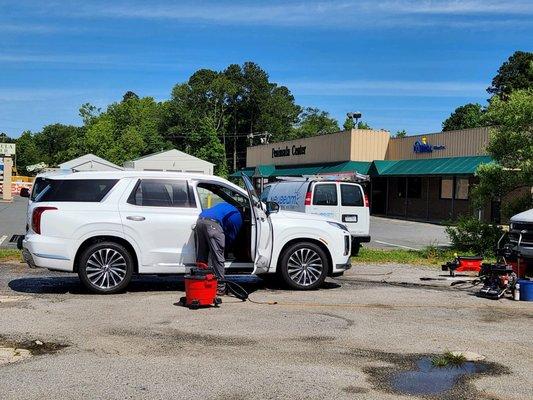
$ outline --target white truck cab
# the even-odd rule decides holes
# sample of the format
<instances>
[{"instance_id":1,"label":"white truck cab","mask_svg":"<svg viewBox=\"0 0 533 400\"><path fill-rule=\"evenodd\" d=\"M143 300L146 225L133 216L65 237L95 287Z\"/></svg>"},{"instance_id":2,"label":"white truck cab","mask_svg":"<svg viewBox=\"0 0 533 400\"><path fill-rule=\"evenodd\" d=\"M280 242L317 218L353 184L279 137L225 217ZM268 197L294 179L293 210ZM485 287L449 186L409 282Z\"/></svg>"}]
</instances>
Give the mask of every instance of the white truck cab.
<instances>
[{"instance_id":1,"label":"white truck cab","mask_svg":"<svg viewBox=\"0 0 533 400\"><path fill-rule=\"evenodd\" d=\"M350 234L345 225L321 216L281 211L276 203L264 203L259 200L249 179L244 177L246 190L220 177L199 174L141 171L108 171L104 172L79 172L66 175L54 175L43 178L40 189L33 199L28 211L28 228L22 244L24 257L29 266L76 273L89 290L100 293L112 293L125 289L134 274L186 274L195 263L195 243L194 226L201 211L221 201L231 203L240 209L245 222L233 246L227 250L226 267L228 273L275 274L289 286L296 289L313 289L321 286L327 276L338 276L350 267Z\"/></svg>"},{"instance_id":2,"label":"white truck cab","mask_svg":"<svg viewBox=\"0 0 533 400\"><path fill-rule=\"evenodd\" d=\"M369 227L370 217L368 201L361 185L355 182L308 179L294 179L284 180L266 184L260 198L264 201L272 201L278 203L283 210L293 211L322 216L336 221L347 226L352 238L352 246L351 255L357 255L361 243L370 241Z\"/></svg>"}]
</instances>

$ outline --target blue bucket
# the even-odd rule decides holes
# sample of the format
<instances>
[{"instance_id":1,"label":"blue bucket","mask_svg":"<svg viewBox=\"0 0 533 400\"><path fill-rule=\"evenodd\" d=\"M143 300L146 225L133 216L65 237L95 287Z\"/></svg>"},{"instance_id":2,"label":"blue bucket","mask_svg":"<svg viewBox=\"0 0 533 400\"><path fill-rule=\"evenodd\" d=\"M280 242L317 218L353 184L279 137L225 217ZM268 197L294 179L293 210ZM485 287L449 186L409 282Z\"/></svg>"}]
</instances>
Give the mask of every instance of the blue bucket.
<instances>
[{"instance_id":1,"label":"blue bucket","mask_svg":"<svg viewBox=\"0 0 533 400\"><path fill-rule=\"evenodd\" d=\"M520 300L527 301L533 301L533 281L524 279L519 279L518 282L520 285Z\"/></svg>"}]
</instances>

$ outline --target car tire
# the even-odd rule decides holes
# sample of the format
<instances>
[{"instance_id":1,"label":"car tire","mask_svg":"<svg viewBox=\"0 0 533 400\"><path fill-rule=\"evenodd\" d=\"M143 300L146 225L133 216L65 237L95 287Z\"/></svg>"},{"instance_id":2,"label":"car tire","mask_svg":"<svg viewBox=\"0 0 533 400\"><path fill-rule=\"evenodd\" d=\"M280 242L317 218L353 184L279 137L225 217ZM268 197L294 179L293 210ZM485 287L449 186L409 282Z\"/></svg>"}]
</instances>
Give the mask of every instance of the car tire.
<instances>
[{"instance_id":1,"label":"car tire","mask_svg":"<svg viewBox=\"0 0 533 400\"><path fill-rule=\"evenodd\" d=\"M312 290L321 286L326 278L329 268L328 258L320 246L310 242L300 242L290 246L283 252L280 263L280 274L285 284L291 288L299 290Z\"/></svg>"},{"instance_id":2,"label":"car tire","mask_svg":"<svg viewBox=\"0 0 533 400\"><path fill-rule=\"evenodd\" d=\"M352 239L351 250L351 256L357 256L359 253L361 246L360 242L356 239L354 238Z\"/></svg>"},{"instance_id":3,"label":"car tire","mask_svg":"<svg viewBox=\"0 0 533 400\"><path fill-rule=\"evenodd\" d=\"M115 242L106 241L93 244L86 248L81 255L78 267L78 275L84 286L92 292L102 294L111 294L119 292L125 289L130 282L133 274L134 264L133 259L129 251L123 246Z\"/></svg>"}]
</instances>

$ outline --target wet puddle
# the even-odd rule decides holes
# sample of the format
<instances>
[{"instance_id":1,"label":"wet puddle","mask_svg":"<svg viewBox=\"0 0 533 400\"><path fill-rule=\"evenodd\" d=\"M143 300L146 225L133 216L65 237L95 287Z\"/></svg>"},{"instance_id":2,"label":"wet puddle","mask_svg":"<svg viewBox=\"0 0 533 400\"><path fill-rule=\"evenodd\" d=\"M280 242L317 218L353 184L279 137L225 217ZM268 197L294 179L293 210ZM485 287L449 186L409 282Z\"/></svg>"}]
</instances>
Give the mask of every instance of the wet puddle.
<instances>
[{"instance_id":1,"label":"wet puddle","mask_svg":"<svg viewBox=\"0 0 533 400\"><path fill-rule=\"evenodd\" d=\"M485 372L489 369L485 364L474 362L465 362L458 366L453 365L440 367L433 365L431 357L424 357L416 362L416 369L411 371L404 371L391 374L390 379L390 385L392 390L405 394L416 395L437 395L452 390L461 378L472 374Z\"/></svg>"}]
</instances>

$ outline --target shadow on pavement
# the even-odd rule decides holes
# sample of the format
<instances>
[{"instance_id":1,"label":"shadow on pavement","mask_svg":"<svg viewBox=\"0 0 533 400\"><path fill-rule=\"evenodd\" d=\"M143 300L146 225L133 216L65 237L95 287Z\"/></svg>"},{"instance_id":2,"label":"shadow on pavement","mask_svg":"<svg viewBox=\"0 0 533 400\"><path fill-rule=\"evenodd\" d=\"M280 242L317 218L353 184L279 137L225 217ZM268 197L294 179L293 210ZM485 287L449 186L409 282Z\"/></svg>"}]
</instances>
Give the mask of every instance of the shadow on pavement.
<instances>
[{"instance_id":1,"label":"shadow on pavement","mask_svg":"<svg viewBox=\"0 0 533 400\"><path fill-rule=\"evenodd\" d=\"M41 277L28 277L13 279L7 285L14 291L22 293L43 294L93 294L84 287L76 276L45 276ZM184 291L184 276L168 276L162 277L149 275L140 277L136 276L132 280L126 291L127 292L144 292L167 291ZM236 282L243 287L250 293L265 287L262 280L254 276L228 276L228 280Z\"/></svg>"}]
</instances>

